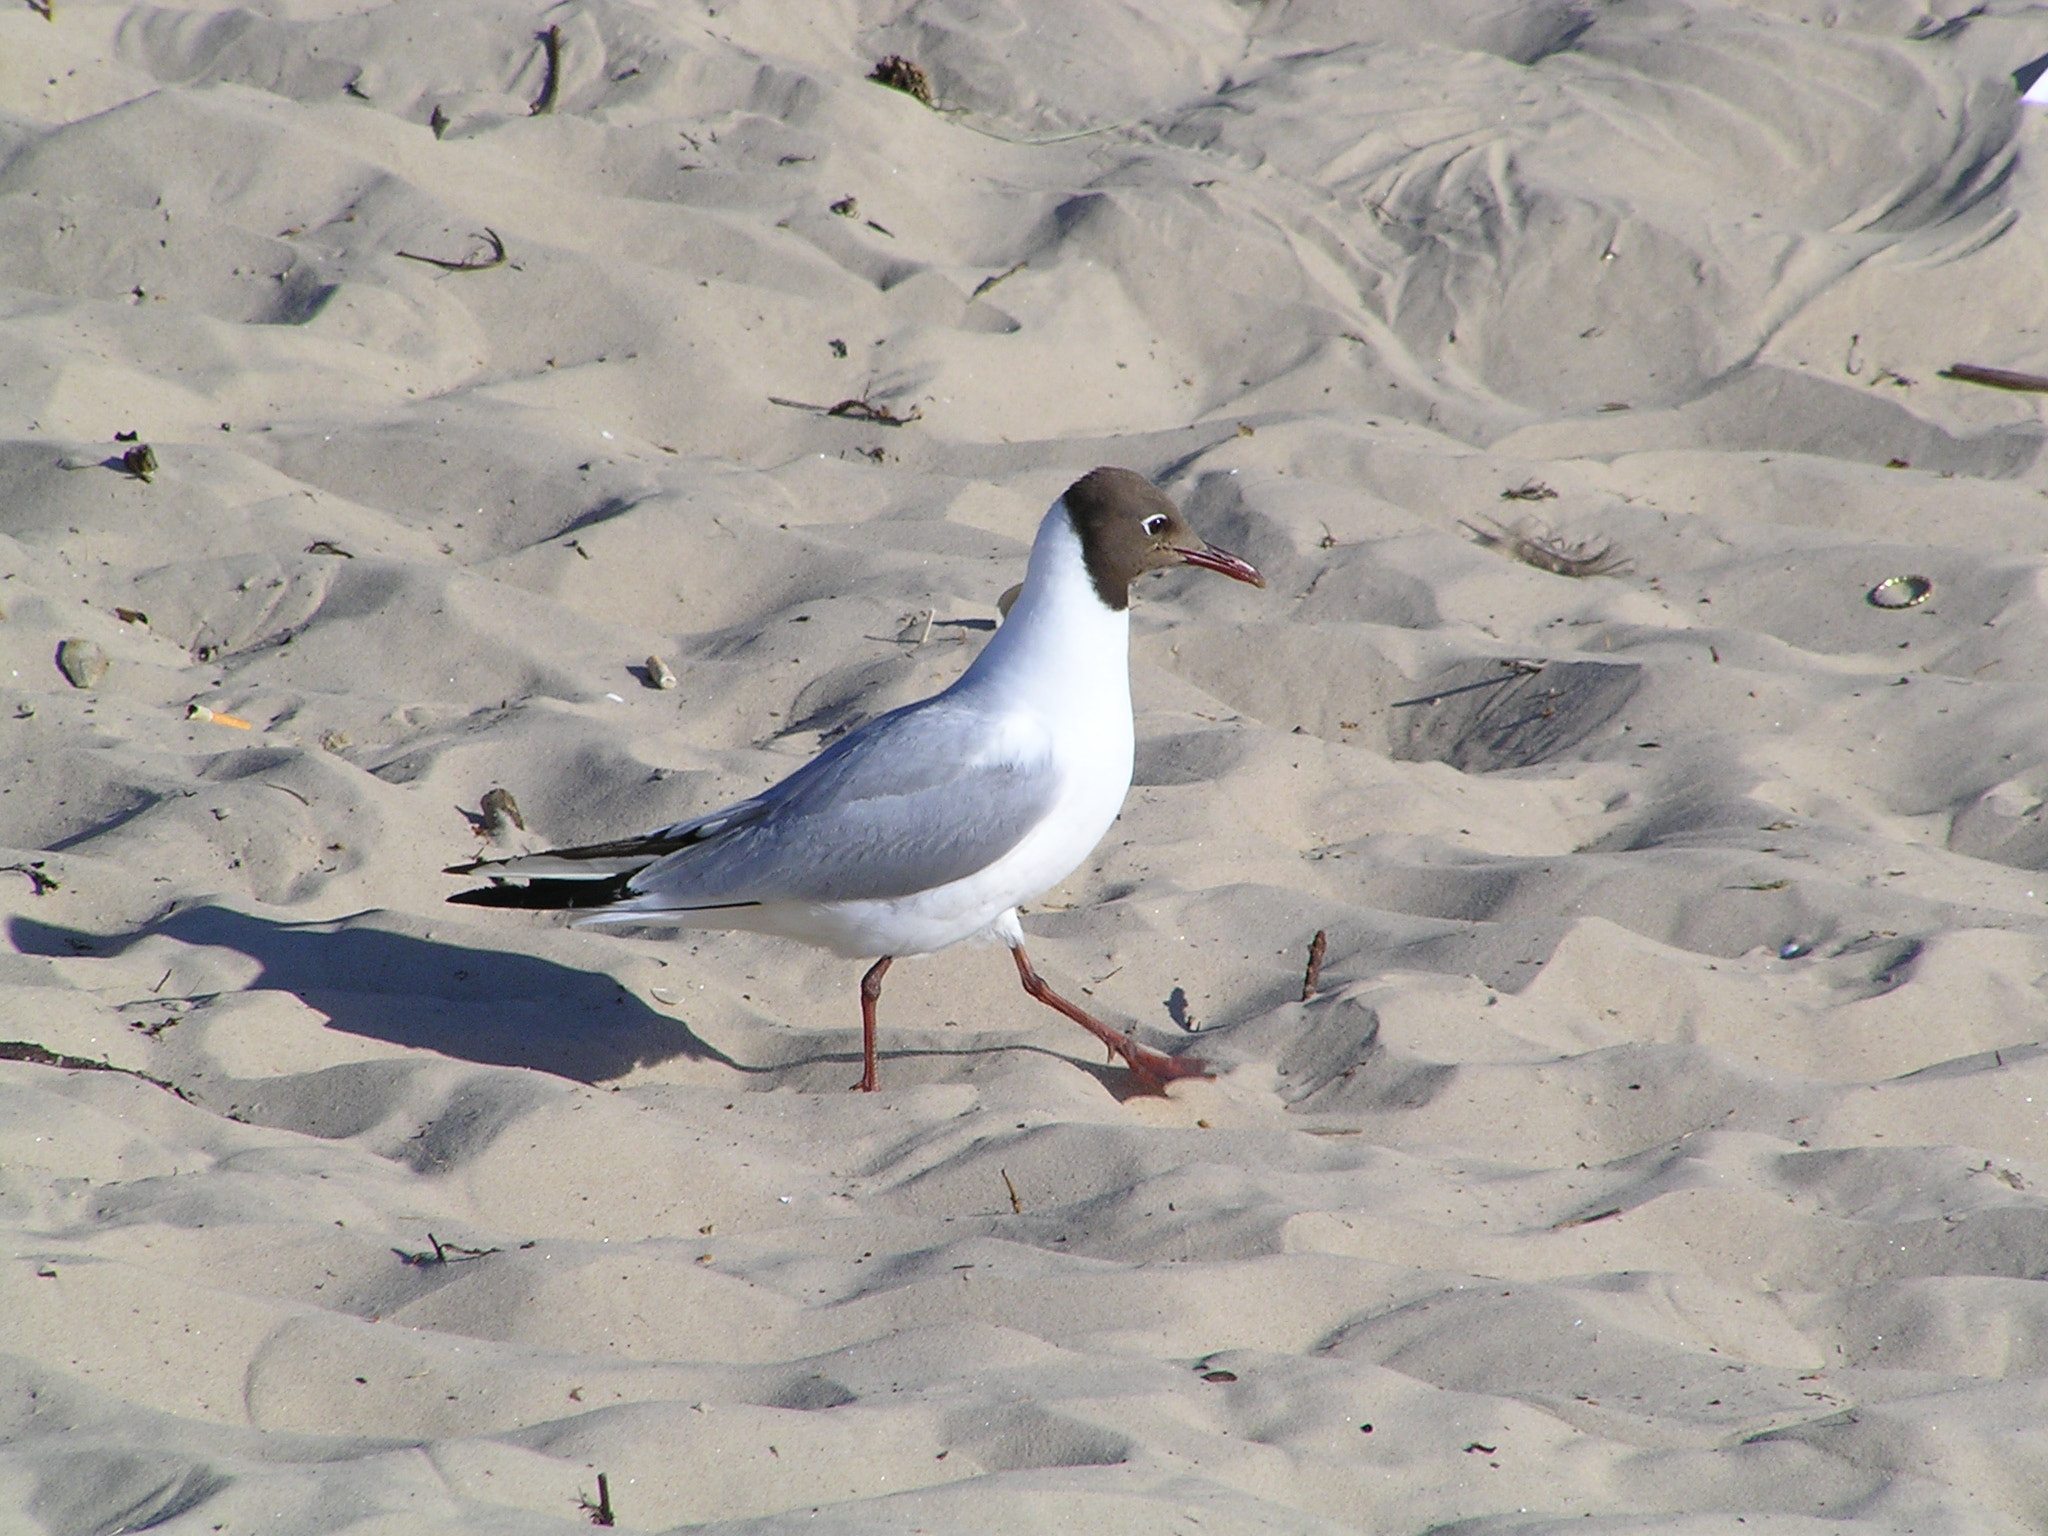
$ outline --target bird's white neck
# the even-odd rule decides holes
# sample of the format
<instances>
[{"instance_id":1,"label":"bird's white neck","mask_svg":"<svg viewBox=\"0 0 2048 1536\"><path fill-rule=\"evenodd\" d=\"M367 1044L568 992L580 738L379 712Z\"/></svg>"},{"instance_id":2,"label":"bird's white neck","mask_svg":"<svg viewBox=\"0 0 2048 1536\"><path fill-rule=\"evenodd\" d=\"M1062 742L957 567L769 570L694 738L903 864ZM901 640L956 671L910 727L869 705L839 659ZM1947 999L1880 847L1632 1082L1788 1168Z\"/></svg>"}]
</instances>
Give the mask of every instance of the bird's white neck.
<instances>
[{"instance_id":1,"label":"bird's white neck","mask_svg":"<svg viewBox=\"0 0 2048 1536\"><path fill-rule=\"evenodd\" d=\"M1084 564L1082 547L1062 499L1054 502L1038 529L1021 592L995 635L960 681L960 688L997 687L1004 692L1049 690L1049 702L1068 711L1094 701L1129 718L1129 611L1110 609L1101 599Z\"/></svg>"}]
</instances>

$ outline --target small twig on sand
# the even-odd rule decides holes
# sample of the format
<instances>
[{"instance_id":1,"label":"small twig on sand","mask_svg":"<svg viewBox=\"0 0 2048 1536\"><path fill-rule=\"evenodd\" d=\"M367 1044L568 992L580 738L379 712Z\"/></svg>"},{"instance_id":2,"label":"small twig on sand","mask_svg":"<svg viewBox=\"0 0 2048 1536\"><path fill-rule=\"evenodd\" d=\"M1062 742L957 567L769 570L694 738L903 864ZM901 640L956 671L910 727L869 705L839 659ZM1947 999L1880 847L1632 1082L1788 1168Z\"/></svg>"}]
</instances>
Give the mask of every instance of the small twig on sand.
<instances>
[{"instance_id":1,"label":"small twig on sand","mask_svg":"<svg viewBox=\"0 0 2048 1536\"><path fill-rule=\"evenodd\" d=\"M598 1473L598 1501L594 1505L586 1498L581 1501L581 1508L590 1514L591 1523L596 1526L615 1527L616 1519L610 1500L608 1479L605 1473Z\"/></svg>"},{"instance_id":2,"label":"small twig on sand","mask_svg":"<svg viewBox=\"0 0 2048 1536\"><path fill-rule=\"evenodd\" d=\"M978 299L1007 279L1026 267L1029 262L1020 260L1004 271L981 280L974 289L970 299Z\"/></svg>"},{"instance_id":3,"label":"small twig on sand","mask_svg":"<svg viewBox=\"0 0 2048 1536\"><path fill-rule=\"evenodd\" d=\"M188 1096L173 1083L135 1069L116 1066L109 1062L54 1052L40 1045L23 1041L0 1041L0 1059L69 1070L108 1072L133 1077L171 1093L187 1102L191 1102Z\"/></svg>"},{"instance_id":4,"label":"small twig on sand","mask_svg":"<svg viewBox=\"0 0 2048 1536\"><path fill-rule=\"evenodd\" d=\"M886 426L899 427L921 420L921 410L913 406L908 414L899 416L889 406L872 402L864 394L862 397L845 399L830 407L782 397L769 396L769 403L788 408L804 410L827 416L864 421Z\"/></svg>"},{"instance_id":5,"label":"small twig on sand","mask_svg":"<svg viewBox=\"0 0 2048 1536\"><path fill-rule=\"evenodd\" d=\"M31 11L41 16L47 21L54 22L54 0L28 0L28 4Z\"/></svg>"},{"instance_id":6,"label":"small twig on sand","mask_svg":"<svg viewBox=\"0 0 2048 1536\"><path fill-rule=\"evenodd\" d=\"M490 270L505 264L508 258L504 242L494 231L486 227L482 234L471 237L488 241L493 250L489 258L452 261L402 250L395 253L398 257L423 263L451 272L478 272Z\"/></svg>"},{"instance_id":7,"label":"small twig on sand","mask_svg":"<svg viewBox=\"0 0 2048 1536\"><path fill-rule=\"evenodd\" d=\"M1309 947L1307 963L1302 987L1301 1000L1305 1002L1311 1000L1319 990L1322 968L1327 952L1327 931L1319 929L1314 936Z\"/></svg>"},{"instance_id":8,"label":"small twig on sand","mask_svg":"<svg viewBox=\"0 0 2048 1536\"><path fill-rule=\"evenodd\" d=\"M1464 693L1514 682L1520 678L1537 674L1544 670L1545 663L1514 659L1503 659L1500 664L1509 670L1500 676L1444 690L1434 694L1390 702L1389 709L1424 706Z\"/></svg>"},{"instance_id":9,"label":"small twig on sand","mask_svg":"<svg viewBox=\"0 0 2048 1536\"><path fill-rule=\"evenodd\" d=\"M2020 392L2048 392L2048 376L2026 373L1959 362L1939 371L1939 376L1961 382L1972 383L1988 387Z\"/></svg>"},{"instance_id":10,"label":"small twig on sand","mask_svg":"<svg viewBox=\"0 0 2048 1536\"><path fill-rule=\"evenodd\" d=\"M420 1267L444 1265L456 1260L479 1258L501 1252L496 1248L472 1248L453 1243L443 1243L428 1231L428 1240L432 1248L431 1254L394 1250L405 1264Z\"/></svg>"},{"instance_id":11,"label":"small twig on sand","mask_svg":"<svg viewBox=\"0 0 2048 1536\"><path fill-rule=\"evenodd\" d=\"M0 867L0 873L18 873L26 877L31 883L33 894L39 897L60 888L57 880L42 872L42 860L31 863L16 863Z\"/></svg>"},{"instance_id":12,"label":"small twig on sand","mask_svg":"<svg viewBox=\"0 0 2048 1536\"><path fill-rule=\"evenodd\" d=\"M559 87L562 46L561 27L551 24L546 31L537 35L546 53L546 73L541 93L530 108L530 117L551 113L555 106Z\"/></svg>"},{"instance_id":13,"label":"small twig on sand","mask_svg":"<svg viewBox=\"0 0 2048 1536\"><path fill-rule=\"evenodd\" d=\"M1622 1207L1610 1207L1591 1214L1567 1218L1554 1224L1551 1230L1564 1230L1600 1222L1623 1214Z\"/></svg>"},{"instance_id":14,"label":"small twig on sand","mask_svg":"<svg viewBox=\"0 0 2048 1536\"><path fill-rule=\"evenodd\" d=\"M1005 1169L998 1169L1007 1190L1013 1213L1021 1215L1023 1209L1021 1199L1015 1185Z\"/></svg>"},{"instance_id":15,"label":"small twig on sand","mask_svg":"<svg viewBox=\"0 0 2048 1536\"><path fill-rule=\"evenodd\" d=\"M903 426L921 419L921 410L914 405L907 415L899 416L889 406L871 403L865 396L842 400L825 411L825 415L871 422L888 426Z\"/></svg>"}]
</instances>

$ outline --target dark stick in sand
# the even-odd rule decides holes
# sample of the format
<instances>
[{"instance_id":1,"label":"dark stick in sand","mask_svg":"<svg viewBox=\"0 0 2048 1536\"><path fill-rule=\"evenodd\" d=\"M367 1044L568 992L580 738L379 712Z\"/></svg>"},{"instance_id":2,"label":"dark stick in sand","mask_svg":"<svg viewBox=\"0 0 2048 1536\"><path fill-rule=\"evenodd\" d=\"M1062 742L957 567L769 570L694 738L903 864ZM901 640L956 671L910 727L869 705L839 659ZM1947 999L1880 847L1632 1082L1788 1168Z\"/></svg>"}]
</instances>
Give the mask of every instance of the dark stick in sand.
<instances>
[{"instance_id":1,"label":"dark stick in sand","mask_svg":"<svg viewBox=\"0 0 2048 1536\"><path fill-rule=\"evenodd\" d=\"M882 425L899 427L921 420L921 410L914 405L908 414L899 416L886 405L876 404L863 397L842 400L826 410L825 415L871 422Z\"/></svg>"},{"instance_id":2,"label":"dark stick in sand","mask_svg":"<svg viewBox=\"0 0 2048 1536\"><path fill-rule=\"evenodd\" d=\"M0 866L0 873L19 873L30 881L34 895L41 896L60 888L57 880L43 872L41 860L33 863L24 862Z\"/></svg>"},{"instance_id":3,"label":"dark stick in sand","mask_svg":"<svg viewBox=\"0 0 2048 1536\"><path fill-rule=\"evenodd\" d=\"M886 405L874 403L864 396L842 400L835 405L827 406L781 397L769 396L769 402L782 407L803 410L827 416L864 421L886 426L901 427L921 420L921 409L914 405L907 415L898 415Z\"/></svg>"},{"instance_id":4,"label":"dark stick in sand","mask_svg":"<svg viewBox=\"0 0 2048 1536\"><path fill-rule=\"evenodd\" d=\"M19 1041L0 1041L0 1059L69 1070L106 1072L129 1076L169 1092L187 1102L191 1102L187 1095L173 1083L135 1069L117 1066L109 1062L54 1052L33 1042Z\"/></svg>"},{"instance_id":5,"label":"dark stick in sand","mask_svg":"<svg viewBox=\"0 0 2048 1536\"><path fill-rule=\"evenodd\" d=\"M1307 964L1302 987L1301 1000L1305 1002L1311 1000L1319 989L1322 968L1327 950L1327 932L1319 929L1314 936L1309 947Z\"/></svg>"},{"instance_id":6,"label":"dark stick in sand","mask_svg":"<svg viewBox=\"0 0 2048 1536\"><path fill-rule=\"evenodd\" d=\"M971 299L978 299L1004 281L1023 269L1029 263L1020 260L1004 271L981 280L972 292Z\"/></svg>"},{"instance_id":7,"label":"dark stick in sand","mask_svg":"<svg viewBox=\"0 0 2048 1536\"><path fill-rule=\"evenodd\" d=\"M468 259L452 261L402 250L394 253L399 257L430 265L450 272L479 272L493 269L506 263L507 254L504 242L494 231L486 227L480 236L472 237L487 240L492 248L492 256L482 260Z\"/></svg>"},{"instance_id":8,"label":"dark stick in sand","mask_svg":"<svg viewBox=\"0 0 2048 1536\"><path fill-rule=\"evenodd\" d=\"M1940 376L1958 381L2011 391L2048 393L2048 376L2027 373L1958 362L1939 372Z\"/></svg>"},{"instance_id":9,"label":"dark stick in sand","mask_svg":"<svg viewBox=\"0 0 2048 1536\"><path fill-rule=\"evenodd\" d=\"M545 32L538 35L546 54L546 73L541 93L530 108L530 117L551 113L555 106L559 87L562 45L561 28L552 24Z\"/></svg>"}]
</instances>

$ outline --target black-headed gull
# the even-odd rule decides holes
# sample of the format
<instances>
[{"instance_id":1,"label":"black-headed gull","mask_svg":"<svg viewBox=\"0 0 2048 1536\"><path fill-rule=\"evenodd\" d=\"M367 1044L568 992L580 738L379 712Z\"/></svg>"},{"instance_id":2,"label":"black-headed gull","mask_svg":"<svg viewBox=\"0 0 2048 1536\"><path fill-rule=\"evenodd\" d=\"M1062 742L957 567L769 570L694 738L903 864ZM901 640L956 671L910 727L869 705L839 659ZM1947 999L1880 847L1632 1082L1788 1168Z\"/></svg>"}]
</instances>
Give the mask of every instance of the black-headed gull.
<instances>
[{"instance_id":1,"label":"black-headed gull","mask_svg":"<svg viewBox=\"0 0 2048 1536\"><path fill-rule=\"evenodd\" d=\"M599 908L579 921L769 932L875 962L861 981L864 1072L857 1089L876 1089L876 1004L893 958L930 953L969 938L995 938L1009 947L1026 992L1093 1032L1153 1092L1177 1077L1206 1075L1202 1062L1149 1049L1058 995L1038 976L1024 948L1017 907L1062 881L1093 849L1118 815L1133 776L1134 731L1128 669L1129 587L1139 575L1185 563L1263 587L1251 564L1200 539L1167 497L1135 471L1103 467L1086 474L1054 502L1038 528L1024 582L1001 627L962 676L943 692L870 721L760 795L638 838L455 866L448 873L488 875L495 883L450 897L455 903L528 908Z\"/></svg>"}]
</instances>

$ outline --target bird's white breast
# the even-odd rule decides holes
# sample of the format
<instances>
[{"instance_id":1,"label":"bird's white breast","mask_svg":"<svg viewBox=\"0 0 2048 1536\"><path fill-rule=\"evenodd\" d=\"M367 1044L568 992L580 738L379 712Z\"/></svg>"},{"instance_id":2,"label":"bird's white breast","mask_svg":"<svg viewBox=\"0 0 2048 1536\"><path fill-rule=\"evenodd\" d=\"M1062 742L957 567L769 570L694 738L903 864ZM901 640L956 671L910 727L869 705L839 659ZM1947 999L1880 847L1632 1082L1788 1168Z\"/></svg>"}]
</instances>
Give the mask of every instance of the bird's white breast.
<instances>
[{"instance_id":1,"label":"bird's white breast","mask_svg":"<svg viewBox=\"0 0 2048 1536\"><path fill-rule=\"evenodd\" d=\"M1128 662L1128 612L1110 609L1096 594L1063 502L1056 502L1039 528L1024 589L1003 625L947 697L980 711L987 725L976 755L1050 767L1059 788L1049 812L1007 853L978 872L926 891L897 899L758 909L746 923L853 956L923 954L990 930L1017 904L1031 900L1067 877L1093 850L1119 814L1132 777L1134 745Z\"/></svg>"}]
</instances>

